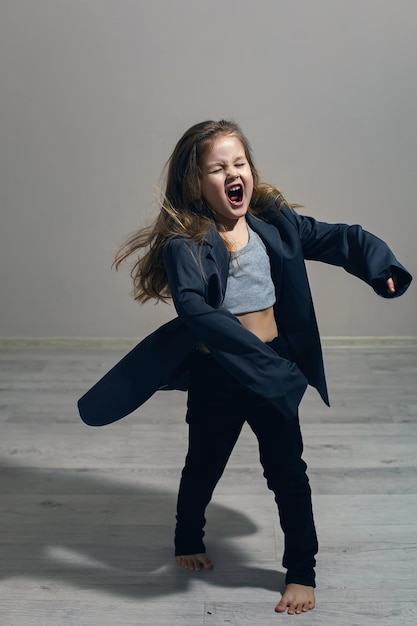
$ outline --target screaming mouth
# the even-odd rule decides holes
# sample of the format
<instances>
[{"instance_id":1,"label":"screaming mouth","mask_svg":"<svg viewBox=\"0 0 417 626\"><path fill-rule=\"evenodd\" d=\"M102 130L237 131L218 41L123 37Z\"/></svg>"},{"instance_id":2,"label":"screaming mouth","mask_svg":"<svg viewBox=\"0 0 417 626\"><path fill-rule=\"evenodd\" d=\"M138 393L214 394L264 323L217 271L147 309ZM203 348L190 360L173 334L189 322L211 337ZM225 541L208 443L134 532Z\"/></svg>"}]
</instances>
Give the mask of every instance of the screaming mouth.
<instances>
[{"instance_id":1,"label":"screaming mouth","mask_svg":"<svg viewBox=\"0 0 417 626\"><path fill-rule=\"evenodd\" d=\"M229 189L227 193L229 200L234 203L238 203L242 201L243 195L243 189L241 185L235 185Z\"/></svg>"}]
</instances>

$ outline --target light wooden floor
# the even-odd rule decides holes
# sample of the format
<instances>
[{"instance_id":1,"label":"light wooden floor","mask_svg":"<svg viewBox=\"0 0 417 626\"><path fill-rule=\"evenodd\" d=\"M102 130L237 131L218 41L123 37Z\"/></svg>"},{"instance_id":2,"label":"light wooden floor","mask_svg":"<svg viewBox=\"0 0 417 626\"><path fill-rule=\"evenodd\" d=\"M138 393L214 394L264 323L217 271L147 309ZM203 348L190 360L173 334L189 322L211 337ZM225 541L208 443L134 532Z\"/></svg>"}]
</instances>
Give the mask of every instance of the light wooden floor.
<instances>
[{"instance_id":1,"label":"light wooden floor","mask_svg":"<svg viewBox=\"0 0 417 626\"><path fill-rule=\"evenodd\" d=\"M290 622L313 626L416 626L417 620L417 349L328 349L325 354L333 408L326 408L313 391L307 393L301 412L307 461L314 494L314 505L321 549L318 562L317 610L302 616L277 615L273 611L284 583L280 563L282 540L272 496L266 489L258 463L256 445L250 432L245 430L208 512L207 547L217 567L211 572L191 574L173 565L172 540L176 491L186 447L184 415L185 395L179 392L159 392L140 412L112 426L96 429L82 425L76 410L76 399L122 355L120 350L9 349L0 351L0 484L1 500L0 539L0 625L5 626L169 626L272 625Z\"/></svg>"}]
</instances>

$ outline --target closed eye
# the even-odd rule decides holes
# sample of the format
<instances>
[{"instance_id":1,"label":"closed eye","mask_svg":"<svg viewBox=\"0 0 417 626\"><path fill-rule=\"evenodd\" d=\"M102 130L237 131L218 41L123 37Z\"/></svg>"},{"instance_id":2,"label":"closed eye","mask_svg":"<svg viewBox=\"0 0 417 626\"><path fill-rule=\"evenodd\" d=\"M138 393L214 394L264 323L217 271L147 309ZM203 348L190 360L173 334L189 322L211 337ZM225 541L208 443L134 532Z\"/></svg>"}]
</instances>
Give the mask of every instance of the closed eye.
<instances>
[{"instance_id":1,"label":"closed eye","mask_svg":"<svg viewBox=\"0 0 417 626\"><path fill-rule=\"evenodd\" d=\"M215 167L208 172L211 174L213 174L221 172L223 169L223 167ZM234 164L234 166L238 168L244 167L246 164L246 162L239 162Z\"/></svg>"}]
</instances>

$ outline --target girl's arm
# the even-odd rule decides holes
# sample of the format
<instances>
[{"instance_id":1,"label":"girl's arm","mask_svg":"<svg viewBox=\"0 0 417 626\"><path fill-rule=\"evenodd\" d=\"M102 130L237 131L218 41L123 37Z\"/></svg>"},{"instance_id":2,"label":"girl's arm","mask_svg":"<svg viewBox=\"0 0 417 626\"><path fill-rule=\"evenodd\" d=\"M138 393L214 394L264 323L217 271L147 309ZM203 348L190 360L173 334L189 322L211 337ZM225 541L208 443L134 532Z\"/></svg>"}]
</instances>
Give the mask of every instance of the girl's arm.
<instances>
[{"instance_id":1,"label":"girl's arm","mask_svg":"<svg viewBox=\"0 0 417 626\"><path fill-rule=\"evenodd\" d=\"M305 259L316 260L343 267L346 271L361 279L371 286L379 296L390 298L401 296L407 289L412 279L411 275L396 258L386 243L374 235L366 231L360 225L332 224L320 222L311 217L302 216L284 207L280 215L290 220L297 229L301 242ZM394 290L392 284L388 282L391 277L394 284Z\"/></svg>"},{"instance_id":2,"label":"girl's arm","mask_svg":"<svg viewBox=\"0 0 417 626\"><path fill-rule=\"evenodd\" d=\"M243 326L235 316L225 309L211 307L207 301L207 294L210 289L210 281L215 282L218 289L220 284L216 271L204 281L200 267L191 250L192 244L187 240L180 238L173 238L164 247L164 262L173 299L178 315L194 335L204 343L219 363L243 385L273 404L289 419L295 415L308 383L306 378L295 364L280 357L266 344Z\"/></svg>"}]
</instances>

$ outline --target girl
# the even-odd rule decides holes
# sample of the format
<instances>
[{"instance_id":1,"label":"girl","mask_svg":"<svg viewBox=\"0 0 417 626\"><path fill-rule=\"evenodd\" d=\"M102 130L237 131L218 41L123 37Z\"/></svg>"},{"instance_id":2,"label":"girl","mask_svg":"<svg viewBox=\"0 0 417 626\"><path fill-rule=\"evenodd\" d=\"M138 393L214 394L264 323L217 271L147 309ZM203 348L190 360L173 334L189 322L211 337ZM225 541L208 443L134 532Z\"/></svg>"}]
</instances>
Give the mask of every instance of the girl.
<instances>
[{"instance_id":1,"label":"girl","mask_svg":"<svg viewBox=\"0 0 417 626\"><path fill-rule=\"evenodd\" d=\"M166 187L159 216L152 227L140 230L127 240L116 256L116 268L129 256L145 249L132 268L135 299L142 303L150 299L165 300L172 297L179 317L152 333L79 401L80 414L87 424L98 425L113 422L143 403L156 389L188 388L187 417L189 432L189 447L179 487L175 541L176 563L192 571L213 568L203 543L206 508L246 420L259 441L260 459L268 487L273 491L285 540L283 565L286 569L286 588L275 610L291 614L305 612L315 607L315 558L318 548L298 417L298 407L308 383L315 386L328 405L320 342L305 267L305 258L338 265L370 284L379 295L389 298L403 294L412 279L384 242L357 226L325 224L297 214L278 189L260 180L247 140L236 123L207 121L193 126L180 139L170 159Z\"/></svg>"}]
</instances>

